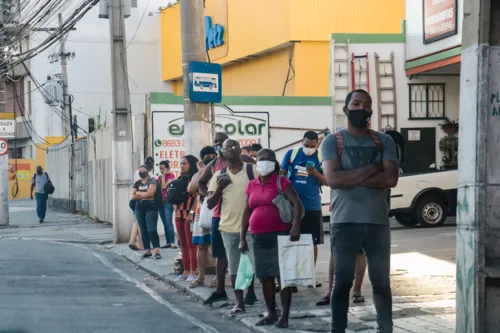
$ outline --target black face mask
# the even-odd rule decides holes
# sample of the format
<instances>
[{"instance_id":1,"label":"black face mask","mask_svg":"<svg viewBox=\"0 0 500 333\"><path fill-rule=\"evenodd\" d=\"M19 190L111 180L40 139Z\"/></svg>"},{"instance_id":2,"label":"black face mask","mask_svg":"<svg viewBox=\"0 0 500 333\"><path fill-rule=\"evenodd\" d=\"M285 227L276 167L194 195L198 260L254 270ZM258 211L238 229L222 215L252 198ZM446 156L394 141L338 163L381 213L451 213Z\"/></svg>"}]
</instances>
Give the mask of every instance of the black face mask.
<instances>
[{"instance_id":1,"label":"black face mask","mask_svg":"<svg viewBox=\"0 0 500 333\"><path fill-rule=\"evenodd\" d=\"M357 109L353 110L348 110L348 112L347 116L351 124L356 127L366 127L371 117L371 113L363 109Z\"/></svg>"},{"instance_id":2,"label":"black face mask","mask_svg":"<svg viewBox=\"0 0 500 333\"><path fill-rule=\"evenodd\" d=\"M212 162L215 158L207 158L203 160L205 166Z\"/></svg>"},{"instance_id":3,"label":"black face mask","mask_svg":"<svg viewBox=\"0 0 500 333\"><path fill-rule=\"evenodd\" d=\"M142 179L146 178L148 176L148 172L140 172L139 175L141 178Z\"/></svg>"},{"instance_id":4,"label":"black face mask","mask_svg":"<svg viewBox=\"0 0 500 333\"><path fill-rule=\"evenodd\" d=\"M42 175L43 173L43 171L38 170L37 173L38 175Z\"/></svg>"}]
</instances>

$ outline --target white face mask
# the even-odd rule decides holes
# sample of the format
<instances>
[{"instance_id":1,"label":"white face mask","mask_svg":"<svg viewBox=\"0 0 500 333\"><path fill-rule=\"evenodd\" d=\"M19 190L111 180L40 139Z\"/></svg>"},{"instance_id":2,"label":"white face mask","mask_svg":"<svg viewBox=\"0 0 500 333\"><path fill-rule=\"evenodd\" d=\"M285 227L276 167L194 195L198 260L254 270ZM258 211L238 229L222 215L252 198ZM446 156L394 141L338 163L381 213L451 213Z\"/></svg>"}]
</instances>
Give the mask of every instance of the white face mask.
<instances>
[{"instance_id":1,"label":"white face mask","mask_svg":"<svg viewBox=\"0 0 500 333\"><path fill-rule=\"evenodd\" d=\"M276 163L272 161L257 161L256 165L256 169L259 174L263 176L266 176L270 174L274 171L275 171L276 165Z\"/></svg>"},{"instance_id":2,"label":"white face mask","mask_svg":"<svg viewBox=\"0 0 500 333\"><path fill-rule=\"evenodd\" d=\"M305 155L310 156L314 154L316 152L317 148L311 148L303 147L302 149Z\"/></svg>"}]
</instances>

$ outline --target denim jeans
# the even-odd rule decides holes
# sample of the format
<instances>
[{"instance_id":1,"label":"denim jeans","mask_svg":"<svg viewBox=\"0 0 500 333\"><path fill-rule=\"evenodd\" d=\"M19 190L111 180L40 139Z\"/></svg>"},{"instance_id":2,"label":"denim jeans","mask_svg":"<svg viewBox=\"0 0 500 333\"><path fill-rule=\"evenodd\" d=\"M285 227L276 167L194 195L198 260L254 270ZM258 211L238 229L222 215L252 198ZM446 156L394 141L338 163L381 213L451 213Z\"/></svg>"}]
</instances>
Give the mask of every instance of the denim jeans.
<instances>
[{"instance_id":1,"label":"denim jeans","mask_svg":"<svg viewBox=\"0 0 500 333\"><path fill-rule=\"evenodd\" d=\"M166 244L174 244L175 242L175 236L173 224L173 216L174 208L173 204L166 202L164 202L163 207L159 209L160 218L161 218L164 228L165 232Z\"/></svg>"},{"instance_id":2,"label":"denim jeans","mask_svg":"<svg viewBox=\"0 0 500 333\"><path fill-rule=\"evenodd\" d=\"M151 249L151 243L154 248L160 248L159 237L157 232L158 212L158 208L156 202L152 201L147 201L143 200L137 202L136 206L135 215L138 222L145 250Z\"/></svg>"},{"instance_id":3,"label":"denim jeans","mask_svg":"<svg viewBox=\"0 0 500 333\"><path fill-rule=\"evenodd\" d=\"M367 257L368 269L369 276L372 284L374 304L377 312L377 321L380 333L392 333L393 329L392 312L392 295L390 285L390 264L391 238L389 226L372 224L338 223L331 224L331 246L334 262L334 285L331 299L332 319L332 333L345 333L347 326L347 320L349 304L349 297L355 274L356 262L359 251L363 249Z\"/></svg>"},{"instance_id":4,"label":"denim jeans","mask_svg":"<svg viewBox=\"0 0 500 333\"><path fill-rule=\"evenodd\" d=\"M47 207L47 200L48 198L46 194L42 193L35 193L36 205L36 209L37 215L39 219L45 219Z\"/></svg>"}]
</instances>

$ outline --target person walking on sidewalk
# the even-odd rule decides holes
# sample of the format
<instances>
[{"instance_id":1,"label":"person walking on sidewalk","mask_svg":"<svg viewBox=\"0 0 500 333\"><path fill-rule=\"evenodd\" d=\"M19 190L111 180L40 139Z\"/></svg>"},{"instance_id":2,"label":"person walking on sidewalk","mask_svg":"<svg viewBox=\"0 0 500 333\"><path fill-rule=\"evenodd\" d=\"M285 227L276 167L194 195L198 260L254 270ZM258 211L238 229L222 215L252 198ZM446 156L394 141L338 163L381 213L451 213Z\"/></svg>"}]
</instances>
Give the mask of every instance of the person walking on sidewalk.
<instances>
[{"instance_id":1,"label":"person walking on sidewalk","mask_svg":"<svg viewBox=\"0 0 500 333\"><path fill-rule=\"evenodd\" d=\"M139 176L142 178L134 184L132 192L132 199L136 201L135 214L141 233L143 244L146 251L142 257L144 259L152 256L151 249L151 243L153 247L155 259L161 259L159 237L157 231L157 227L159 203L155 199L156 192L159 185L155 179L150 177L147 166L144 165L139 168Z\"/></svg>"},{"instance_id":2,"label":"person walking on sidewalk","mask_svg":"<svg viewBox=\"0 0 500 333\"><path fill-rule=\"evenodd\" d=\"M288 176L298 194L300 199L304 206L305 211L305 215L301 223L301 234L312 234L314 246L314 261L316 265L318 254L318 245L324 243L323 220L321 206L321 202L320 189L322 185L326 185L326 179L322 172L318 152L319 138L317 133L313 131L308 131L303 135L302 147L292 149L287 152L284 157L281 166L281 173ZM315 287L321 287L320 282Z\"/></svg>"},{"instance_id":3,"label":"person walking on sidewalk","mask_svg":"<svg viewBox=\"0 0 500 333\"><path fill-rule=\"evenodd\" d=\"M165 200L166 196L167 188L170 183L175 180L175 175L170 172L170 165L169 161L165 160L160 162L160 175L158 178L158 182L162 189L162 197L163 203L159 210L159 214L163 224L165 233L166 245L161 248L172 248L174 249L178 247L175 243L175 236L173 224L173 218L174 208L173 204Z\"/></svg>"},{"instance_id":4,"label":"person walking on sidewalk","mask_svg":"<svg viewBox=\"0 0 500 333\"><path fill-rule=\"evenodd\" d=\"M184 193L184 199L179 203L174 204L175 214L175 223L181 247L182 256L184 271L175 281L181 281L194 282L197 278L197 247L192 242L192 229L195 216L197 193L188 192L188 186L194 174L198 172L197 164L198 160L194 155L186 155L181 159L180 168L180 176L173 185L180 190L179 193Z\"/></svg>"},{"instance_id":5,"label":"person walking on sidewalk","mask_svg":"<svg viewBox=\"0 0 500 333\"><path fill-rule=\"evenodd\" d=\"M390 284L390 260L391 238L387 208L387 190L397 185L399 175L395 144L391 137L381 133L377 133L369 129L369 121L372 114L372 100L368 92L361 90L354 90L347 95L344 111L348 119L347 129L328 136L324 139L321 147L323 168L328 184L332 188L331 239L334 267L334 284L331 301L332 317L332 333L345 333L347 326L349 295L354 278L357 257L361 248L367 256L369 276L372 284L374 302L377 313L378 328L380 333L393 333L392 310L392 296Z\"/></svg>"},{"instance_id":6,"label":"person walking on sidewalk","mask_svg":"<svg viewBox=\"0 0 500 333\"><path fill-rule=\"evenodd\" d=\"M302 213L302 206L296 192L288 179L279 175L280 167L276 159L275 153L269 149L262 149L257 156L257 171L260 176L249 182L246 190L247 198L242 220L242 227L240 239L240 251L248 251L247 232L249 227L254 245L255 267L256 276L261 280L265 302L268 312L267 316L258 322L255 326L263 326L276 324L277 328L287 328L289 317L292 295L292 289L289 287L282 289L280 285L280 296L283 310L279 322L276 307L276 287L275 280L280 281L278 242L278 235L289 235L291 241L298 241L300 237L300 217ZM279 180L282 191L286 198L292 203L294 211L294 220L292 224L287 224L282 221L278 208L272 202L280 192L278 185Z\"/></svg>"},{"instance_id":7,"label":"person walking on sidewalk","mask_svg":"<svg viewBox=\"0 0 500 333\"><path fill-rule=\"evenodd\" d=\"M240 145L237 140L227 139L223 145L223 154L227 161L227 166L222 167L221 170L215 173L210 182L209 193L207 200L208 208L213 209L220 201L221 215L219 226L228 262L229 272L233 289L235 289L235 284L241 253L239 249L243 212L246 200L245 190L249 182L258 175L254 164L243 163L240 157L241 153ZM237 301L237 305L229 312L230 316L245 312L245 304L253 304L256 299L254 288L252 283L247 292L246 299L244 299L242 290L234 290ZM254 263L253 256L252 239L248 236L247 240L250 249L249 254L250 260Z\"/></svg>"},{"instance_id":8,"label":"person walking on sidewalk","mask_svg":"<svg viewBox=\"0 0 500 333\"><path fill-rule=\"evenodd\" d=\"M36 208L37 215L39 219L39 223L43 223L45 219L47 207L48 194L46 192L46 186L50 181L50 177L46 172L44 173L42 166L37 166L35 175L33 175L30 193L31 200L33 200L33 190L35 190Z\"/></svg>"},{"instance_id":9,"label":"person walking on sidewalk","mask_svg":"<svg viewBox=\"0 0 500 333\"><path fill-rule=\"evenodd\" d=\"M215 207L213 211L213 215L211 232L212 248L212 257L216 259L216 272L215 285L213 280L211 286L217 288L208 299L203 304L208 305L218 301L227 300L227 295L225 289L225 277L228 263L227 261L225 249L219 229L220 217L220 201ZM215 160L209 163L200 177L198 183L198 191L203 196L208 196L208 185L214 174L227 164L227 159L223 156L222 149L223 144L228 138L227 133L219 132L214 135L213 142L214 150L218 156ZM248 156L242 154L240 157L243 162L250 163L255 163L254 159Z\"/></svg>"},{"instance_id":10,"label":"person walking on sidewalk","mask_svg":"<svg viewBox=\"0 0 500 333\"><path fill-rule=\"evenodd\" d=\"M192 244L198 247L197 257L198 265L198 278L189 284L189 288L194 288L205 285L205 278L206 268L208 264L208 252L211 242L211 238L210 229L205 229L200 227L199 224L201 205L205 199L207 198L198 194L197 197L197 202L194 222L193 227L193 231ZM198 172L193 177L188 187L188 193L198 193L198 182L199 178L204 172L206 165L211 164L209 163L217 157L214 148L211 146L205 146L200 152L201 161L197 162Z\"/></svg>"},{"instance_id":11,"label":"person walking on sidewalk","mask_svg":"<svg viewBox=\"0 0 500 333\"><path fill-rule=\"evenodd\" d=\"M135 251L143 249L142 238L140 229L136 218L136 220L132 229L130 238L129 243L129 248ZM154 178L154 171L153 173L154 165L154 158L150 156L146 158L144 164L147 168L148 172L150 178ZM140 167L134 174L134 184L141 179L140 175ZM139 239L139 246L136 245L136 240ZM134 211L135 213L135 208Z\"/></svg>"}]
</instances>

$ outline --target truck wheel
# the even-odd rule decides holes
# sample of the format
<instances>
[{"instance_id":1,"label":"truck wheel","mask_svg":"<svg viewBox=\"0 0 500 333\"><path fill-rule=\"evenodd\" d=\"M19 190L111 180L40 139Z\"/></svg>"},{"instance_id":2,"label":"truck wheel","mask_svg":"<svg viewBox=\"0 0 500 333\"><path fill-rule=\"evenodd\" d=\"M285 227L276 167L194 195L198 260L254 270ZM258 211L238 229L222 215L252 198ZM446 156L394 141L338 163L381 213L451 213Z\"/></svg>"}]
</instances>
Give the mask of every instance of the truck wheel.
<instances>
[{"instance_id":1,"label":"truck wheel","mask_svg":"<svg viewBox=\"0 0 500 333\"><path fill-rule=\"evenodd\" d=\"M438 194L429 194L420 199L416 211L416 217L421 226L426 227L438 227L444 224L447 216L447 212L444 198Z\"/></svg>"},{"instance_id":2,"label":"truck wheel","mask_svg":"<svg viewBox=\"0 0 500 333\"><path fill-rule=\"evenodd\" d=\"M417 225L419 223L413 215L408 215L399 213L395 213L395 215L394 216L398 223L406 227L413 227Z\"/></svg>"}]
</instances>

